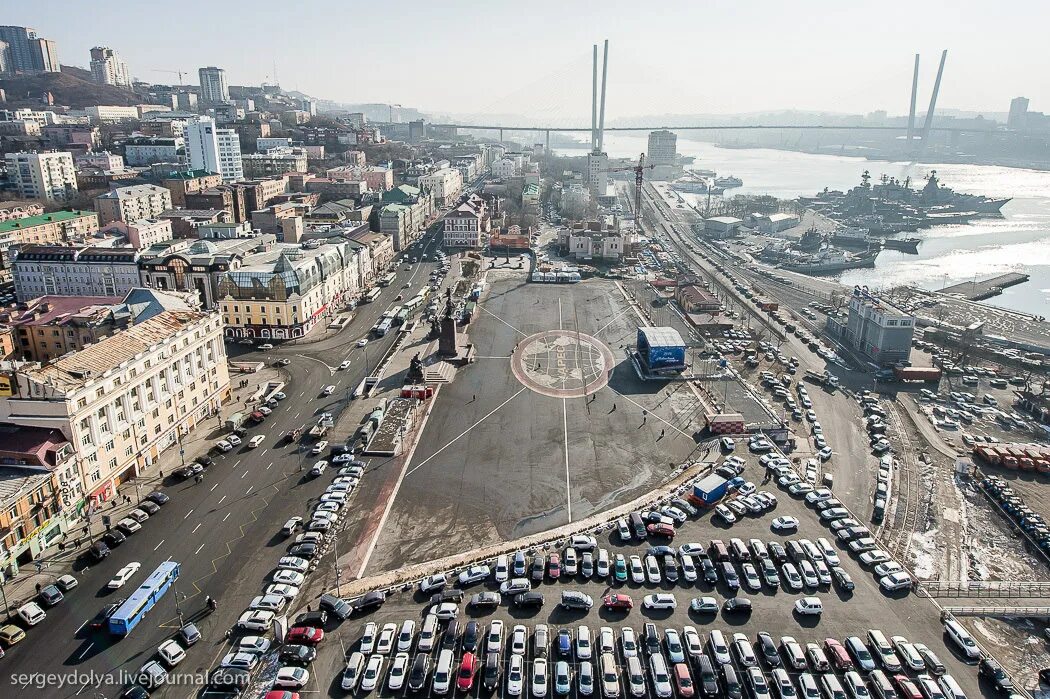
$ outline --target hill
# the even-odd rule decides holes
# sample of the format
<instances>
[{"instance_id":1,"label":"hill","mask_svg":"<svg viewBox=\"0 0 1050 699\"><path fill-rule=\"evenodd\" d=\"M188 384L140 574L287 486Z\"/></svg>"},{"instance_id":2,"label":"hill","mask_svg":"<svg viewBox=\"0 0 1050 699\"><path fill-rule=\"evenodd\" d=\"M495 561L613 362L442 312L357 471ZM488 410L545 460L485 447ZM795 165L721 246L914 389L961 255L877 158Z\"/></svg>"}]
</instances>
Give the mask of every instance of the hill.
<instances>
[{"instance_id":1,"label":"hill","mask_svg":"<svg viewBox=\"0 0 1050 699\"><path fill-rule=\"evenodd\" d=\"M90 71L70 66L62 66L62 72L22 76L0 80L0 87L6 91L8 108L16 108L26 106L38 107L45 93L51 91L55 104L78 109L93 105L131 106L140 103L141 99L129 90L107 85L98 85L91 81Z\"/></svg>"}]
</instances>

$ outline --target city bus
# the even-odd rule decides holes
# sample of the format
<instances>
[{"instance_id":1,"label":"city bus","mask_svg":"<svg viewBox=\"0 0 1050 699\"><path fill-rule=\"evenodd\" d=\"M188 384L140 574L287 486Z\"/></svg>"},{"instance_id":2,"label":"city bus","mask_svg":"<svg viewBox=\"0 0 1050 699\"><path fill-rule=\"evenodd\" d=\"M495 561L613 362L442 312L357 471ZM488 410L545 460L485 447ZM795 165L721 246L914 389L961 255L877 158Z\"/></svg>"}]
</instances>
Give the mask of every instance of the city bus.
<instances>
[{"instance_id":1,"label":"city bus","mask_svg":"<svg viewBox=\"0 0 1050 699\"><path fill-rule=\"evenodd\" d=\"M393 322L393 318L389 317L384 317L374 329L375 335L378 337L382 337L391 329Z\"/></svg>"},{"instance_id":2,"label":"city bus","mask_svg":"<svg viewBox=\"0 0 1050 699\"><path fill-rule=\"evenodd\" d=\"M392 321L393 325L400 326L406 322L408 317L410 313L410 308L407 306L403 306L393 318Z\"/></svg>"},{"instance_id":3,"label":"city bus","mask_svg":"<svg viewBox=\"0 0 1050 699\"><path fill-rule=\"evenodd\" d=\"M126 636L143 619L146 614L163 596L179 577L180 567L177 562L166 561L159 566L113 614L108 621L108 626L110 633L119 636Z\"/></svg>"},{"instance_id":4,"label":"city bus","mask_svg":"<svg viewBox=\"0 0 1050 699\"><path fill-rule=\"evenodd\" d=\"M391 272L383 276L379 281L379 286L384 287L388 287L395 281L396 277L395 273Z\"/></svg>"},{"instance_id":5,"label":"city bus","mask_svg":"<svg viewBox=\"0 0 1050 699\"><path fill-rule=\"evenodd\" d=\"M382 291L380 288L376 287L367 292L362 298L362 303L369 303L374 301L378 298Z\"/></svg>"}]
</instances>

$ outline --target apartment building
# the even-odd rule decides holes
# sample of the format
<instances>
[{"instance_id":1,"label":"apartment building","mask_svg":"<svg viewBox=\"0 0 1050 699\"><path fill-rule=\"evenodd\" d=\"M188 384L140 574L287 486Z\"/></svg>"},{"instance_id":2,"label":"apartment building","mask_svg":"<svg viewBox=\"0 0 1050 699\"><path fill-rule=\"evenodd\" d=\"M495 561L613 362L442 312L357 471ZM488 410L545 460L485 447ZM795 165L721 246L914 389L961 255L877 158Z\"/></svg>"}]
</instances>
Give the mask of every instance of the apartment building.
<instances>
[{"instance_id":1,"label":"apartment building","mask_svg":"<svg viewBox=\"0 0 1050 699\"><path fill-rule=\"evenodd\" d=\"M886 366L909 360L915 322L914 316L895 306L888 301L857 287L850 298L848 315L844 323L838 319L829 317L827 324L829 332L879 366Z\"/></svg>"},{"instance_id":2,"label":"apartment building","mask_svg":"<svg viewBox=\"0 0 1050 699\"><path fill-rule=\"evenodd\" d=\"M201 99L206 102L213 103L226 103L230 102L229 88L226 77L225 70L217 67L203 67L199 69L199 79L201 91Z\"/></svg>"},{"instance_id":3,"label":"apartment building","mask_svg":"<svg viewBox=\"0 0 1050 699\"><path fill-rule=\"evenodd\" d=\"M131 77L126 62L120 58L118 54L109 47L95 47L90 50L90 69L93 81L98 84L111 85L121 87L131 87Z\"/></svg>"},{"instance_id":4,"label":"apartment building","mask_svg":"<svg viewBox=\"0 0 1050 699\"><path fill-rule=\"evenodd\" d=\"M7 283L11 281L10 247L18 245L67 243L84 238L99 230L98 214L92 211L58 211L51 213L31 216L0 222L0 283Z\"/></svg>"},{"instance_id":5,"label":"apartment building","mask_svg":"<svg viewBox=\"0 0 1050 699\"><path fill-rule=\"evenodd\" d=\"M116 188L95 198L95 207L104 225L114 221L122 221L128 223L142 219L154 219L164 212L172 208L171 193L166 188L155 185L135 185Z\"/></svg>"},{"instance_id":6,"label":"apartment building","mask_svg":"<svg viewBox=\"0 0 1050 699\"><path fill-rule=\"evenodd\" d=\"M122 296L139 284L138 251L132 248L60 246L56 245L27 245L12 252L12 273L17 299L23 302L43 295L87 296Z\"/></svg>"},{"instance_id":7,"label":"apartment building","mask_svg":"<svg viewBox=\"0 0 1050 699\"><path fill-rule=\"evenodd\" d=\"M25 307L0 311L0 318L12 329L14 346L12 353L15 358L26 361L46 363L69 352L78 351L86 346L111 335L126 326L117 323L111 308L121 300L119 296L42 296L30 300Z\"/></svg>"},{"instance_id":8,"label":"apartment building","mask_svg":"<svg viewBox=\"0 0 1050 699\"><path fill-rule=\"evenodd\" d=\"M186 171L172 171L161 176L160 183L164 188L168 189L171 194L172 206L180 208L186 208L186 195L196 193L220 185L223 180L221 174L208 172L204 170L188 170Z\"/></svg>"},{"instance_id":9,"label":"apartment building","mask_svg":"<svg viewBox=\"0 0 1050 699\"><path fill-rule=\"evenodd\" d=\"M483 235L489 232L490 224L487 206L482 198L475 195L454 210L446 214L443 220L443 244L450 247L478 248L483 245Z\"/></svg>"},{"instance_id":10,"label":"apartment building","mask_svg":"<svg viewBox=\"0 0 1050 699\"><path fill-rule=\"evenodd\" d=\"M167 309L97 343L45 365L16 373L14 395L0 401L0 422L59 430L72 444L77 454L82 491L92 506L114 497L118 485L143 473L156 462L162 452L177 445L179 438L216 413L230 391L221 317L218 313Z\"/></svg>"},{"instance_id":11,"label":"apartment building","mask_svg":"<svg viewBox=\"0 0 1050 699\"><path fill-rule=\"evenodd\" d=\"M117 221L111 223L104 228L102 233L115 234L123 236L130 247L141 250L163 241L169 240L174 237L171 221L166 219L140 219L128 223Z\"/></svg>"},{"instance_id":12,"label":"apartment building","mask_svg":"<svg viewBox=\"0 0 1050 699\"><path fill-rule=\"evenodd\" d=\"M265 152L242 156L243 175L248 178L260 178L281 175L291 172L307 172L307 153L303 148L279 147L270 149Z\"/></svg>"},{"instance_id":13,"label":"apartment building","mask_svg":"<svg viewBox=\"0 0 1050 699\"><path fill-rule=\"evenodd\" d=\"M420 178L420 187L430 192L433 197L435 205L440 207L452 205L462 194L463 181L461 173L456 169L445 167Z\"/></svg>"},{"instance_id":14,"label":"apartment building","mask_svg":"<svg viewBox=\"0 0 1050 699\"><path fill-rule=\"evenodd\" d=\"M37 199L52 202L64 202L75 196L78 190L77 179L72 154L64 151L50 151L48 152L19 152L6 154L5 158L9 181L19 196L29 199Z\"/></svg>"},{"instance_id":15,"label":"apartment building","mask_svg":"<svg viewBox=\"0 0 1050 699\"><path fill-rule=\"evenodd\" d=\"M232 129L218 127L214 119L210 117L200 117L186 124L185 138L190 169L222 174L223 182L237 181L244 178L242 159L238 134Z\"/></svg>"},{"instance_id":16,"label":"apartment building","mask_svg":"<svg viewBox=\"0 0 1050 699\"><path fill-rule=\"evenodd\" d=\"M185 140L181 137L134 136L125 141L125 160L129 166L142 166L154 163L186 163L186 151Z\"/></svg>"}]
</instances>

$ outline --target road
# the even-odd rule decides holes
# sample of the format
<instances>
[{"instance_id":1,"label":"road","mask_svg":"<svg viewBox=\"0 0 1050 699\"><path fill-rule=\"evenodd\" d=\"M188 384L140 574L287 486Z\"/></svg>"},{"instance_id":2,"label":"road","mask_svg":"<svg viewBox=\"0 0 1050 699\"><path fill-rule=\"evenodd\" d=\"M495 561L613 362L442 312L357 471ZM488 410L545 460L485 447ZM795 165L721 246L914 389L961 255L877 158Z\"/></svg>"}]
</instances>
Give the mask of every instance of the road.
<instances>
[{"instance_id":1,"label":"road","mask_svg":"<svg viewBox=\"0 0 1050 699\"><path fill-rule=\"evenodd\" d=\"M172 500L102 563L76 566L75 574L81 583L20 643L9 649L3 662L9 673L64 672L97 673L61 688L48 687L47 696L116 696L119 687L107 685L105 673L134 672L152 657L157 646L175 632L180 624L175 601L184 620L198 623L204 637L178 668L180 672L205 672L212 668L219 653L225 652L224 633L258 593L288 543L275 534L289 517L307 514L308 503L320 496L331 478L308 479L305 474L314 459L305 453L310 445L277 443L288 430L313 422L324 410L337 415L346 405L350 393L395 340L396 332L370 342L364 349L355 346L399 294L413 295L428 283L428 273L437 266L431 259L409 267L398 261L396 281L373 303L360 306L354 321L343 330L313 343L286 344L266 353L247 351L241 345L230 345L231 359L261 360L271 364L280 357L291 361L284 369L287 397L263 425L249 429L249 437L264 433L268 438L256 449L241 448L217 457L201 484L168 478L164 490ZM85 624L103 605L129 595L162 561L179 561L182 572L173 592L169 592L127 638L118 642L103 632L91 632ZM390 473L370 468L350 503L376 500ZM117 570L132 560L143 566L123 589L111 593L104 587ZM366 530L359 525L342 532L339 546L353 546ZM309 578L299 600L314 598L320 575ZM219 599L219 609L209 616L203 612L206 594ZM435 237L431 235L410 256L435 249ZM333 396L321 396L322 386L335 384ZM347 370L337 370L344 358L352 363ZM321 559L320 567L331 566L331 560Z\"/></svg>"}]
</instances>

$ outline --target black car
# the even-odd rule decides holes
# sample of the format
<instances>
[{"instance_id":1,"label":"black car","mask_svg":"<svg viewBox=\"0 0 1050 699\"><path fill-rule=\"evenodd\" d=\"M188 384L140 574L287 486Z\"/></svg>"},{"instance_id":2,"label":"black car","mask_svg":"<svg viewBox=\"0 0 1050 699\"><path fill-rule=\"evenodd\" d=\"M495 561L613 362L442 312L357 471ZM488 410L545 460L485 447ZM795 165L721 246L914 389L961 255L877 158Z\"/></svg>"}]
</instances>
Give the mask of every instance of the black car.
<instances>
[{"instance_id":1,"label":"black car","mask_svg":"<svg viewBox=\"0 0 1050 699\"><path fill-rule=\"evenodd\" d=\"M289 645L281 648L279 658L281 662L305 667L311 663L317 657L317 651L315 647L304 645Z\"/></svg>"},{"instance_id":2,"label":"black car","mask_svg":"<svg viewBox=\"0 0 1050 699\"><path fill-rule=\"evenodd\" d=\"M171 498L161 491L153 491L147 495L145 499L161 506L167 504Z\"/></svg>"},{"instance_id":3,"label":"black car","mask_svg":"<svg viewBox=\"0 0 1050 699\"><path fill-rule=\"evenodd\" d=\"M646 652L649 657L662 652L661 639L655 623L648 622L644 625L643 632L643 641Z\"/></svg>"},{"instance_id":4,"label":"black car","mask_svg":"<svg viewBox=\"0 0 1050 699\"><path fill-rule=\"evenodd\" d=\"M770 541L767 547L768 552L773 561L779 564L786 562L788 558L787 553L782 544L778 542Z\"/></svg>"},{"instance_id":5,"label":"black car","mask_svg":"<svg viewBox=\"0 0 1050 699\"><path fill-rule=\"evenodd\" d=\"M430 599L430 605L438 605L447 602L453 602L458 603L462 601L465 593L462 589L446 589L432 595Z\"/></svg>"},{"instance_id":6,"label":"black car","mask_svg":"<svg viewBox=\"0 0 1050 699\"><path fill-rule=\"evenodd\" d=\"M102 536L102 540L110 547L116 547L123 543L127 540L127 536L118 530L115 529L108 532Z\"/></svg>"},{"instance_id":7,"label":"black car","mask_svg":"<svg viewBox=\"0 0 1050 699\"><path fill-rule=\"evenodd\" d=\"M980 662L978 667L979 675L986 678L998 692L1005 694L1010 694L1014 692L1014 684L1009 676L998 662L991 658L985 657Z\"/></svg>"},{"instance_id":8,"label":"black car","mask_svg":"<svg viewBox=\"0 0 1050 699\"><path fill-rule=\"evenodd\" d=\"M482 678L482 682L485 689L493 690L499 685L500 669L500 658L499 653L491 652L486 655Z\"/></svg>"},{"instance_id":9,"label":"black car","mask_svg":"<svg viewBox=\"0 0 1050 699\"><path fill-rule=\"evenodd\" d=\"M741 684L734 668L730 665L721 665L723 675L723 679L726 691L726 695L731 699L742 699L743 694Z\"/></svg>"},{"instance_id":10,"label":"black car","mask_svg":"<svg viewBox=\"0 0 1050 699\"><path fill-rule=\"evenodd\" d=\"M209 467L214 464L214 460L210 457L205 455L200 456L196 457L195 462L204 467Z\"/></svg>"},{"instance_id":11,"label":"black car","mask_svg":"<svg viewBox=\"0 0 1050 699\"><path fill-rule=\"evenodd\" d=\"M209 689L223 690L236 689L242 690L249 685L251 678L251 672L242 668L222 667L213 671L209 678Z\"/></svg>"},{"instance_id":12,"label":"black car","mask_svg":"<svg viewBox=\"0 0 1050 699\"><path fill-rule=\"evenodd\" d=\"M418 653L414 660L409 674L408 685L409 690L414 692L422 690L426 683L427 676L429 671L430 659L428 654L424 653Z\"/></svg>"},{"instance_id":13,"label":"black car","mask_svg":"<svg viewBox=\"0 0 1050 699\"><path fill-rule=\"evenodd\" d=\"M494 608L499 606L501 602L501 597L500 593L491 591L485 591L473 595L470 600L469 605L476 608Z\"/></svg>"},{"instance_id":14,"label":"black car","mask_svg":"<svg viewBox=\"0 0 1050 699\"><path fill-rule=\"evenodd\" d=\"M693 505L683 498L675 498L671 500L671 504L675 507L681 510L690 516L695 516L700 513Z\"/></svg>"},{"instance_id":15,"label":"black car","mask_svg":"<svg viewBox=\"0 0 1050 699\"><path fill-rule=\"evenodd\" d=\"M180 469L175 472L175 476L183 480L188 479L204 472L204 466L198 463L194 463Z\"/></svg>"},{"instance_id":16,"label":"black car","mask_svg":"<svg viewBox=\"0 0 1050 699\"><path fill-rule=\"evenodd\" d=\"M441 648L455 651L459 635L459 624L458 620L452 619L447 622L448 624L442 636L441 643Z\"/></svg>"},{"instance_id":17,"label":"black car","mask_svg":"<svg viewBox=\"0 0 1050 699\"><path fill-rule=\"evenodd\" d=\"M717 571L713 562L708 558L704 558L699 561L702 569L702 574L704 581L708 584L713 585L717 584L718 578Z\"/></svg>"},{"instance_id":18,"label":"black car","mask_svg":"<svg viewBox=\"0 0 1050 699\"><path fill-rule=\"evenodd\" d=\"M103 541L97 541L89 548L88 552L96 561L100 561L106 558L111 553L109 548Z\"/></svg>"},{"instance_id":19,"label":"black car","mask_svg":"<svg viewBox=\"0 0 1050 699\"><path fill-rule=\"evenodd\" d=\"M319 608L328 612L341 620L348 618L352 611L351 606L344 600L328 593L321 595L319 602Z\"/></svg>"},{"instance_id":20,"label":"black car","mask_svg":"<svg viewBox=\"0 0 1050 699\"><path fill-rule=\"evenodd\" d=\"M289 555L303 558L310 559L317 555L318 551L318 545L309 541L291 546L288 550Z\"/></svg>"},{"instance_id":21,"label":"black car","mask_svg":"<svg viewBox=\"0 0 1050 699\"><path fill-rule=\"evenodd\" d=\"M716 674L712 662L708 656L705 654L694 657L696 673L699 679L699 687L702 694L709 697L714 697L718 695L719 688Z\"/></svg>"},{"instance_id":22,"label":"black car","mask_svg":"<svg viewBox=\"0 0 1050 699\"><path fill-rule=\"evenodd\" d=\"M292 627L311 627L324 629L328 620L328 613L323 610L319 610L301 613L295 617Z\"/></svg>"},{"instance_id":23,"label":"black car","mask_svg":"<svg viewBox=\"0 0 1050 699\"><path fill-rule=\"evenodd\" d=\"M131 685L120 694L120 699L148 699L150 695L146 689L138 685Z\"/></svg>"},{"instance_id":24,"label":"black car","mask_svg":"<svg viewBox=\"0 0 1050 699\"><path fill-rule=\"evenodd\" d=\"M723 605L723 612L726 614L750 614L752 610L752 604L749 598L735 597L727 600Z\"/></svg>"},{"instance_id":25,"label":"black car","mask_svg":"<svg viewBox=\"0 0 1050 699\"><path fill-rule=\"evenodd\" d=\"M350 604L355 612L373 608L381 606L385 601L385 592L378 590L374 590L357 599Z\"/></svg>"},{"instance_id":26,"label":"black car","mask_svg":"<svg viewBox=\"0 0 1050 699\"><path fill-rule=\"evenodd\" d=\"M535 591L529 591L531 592L521 593L515 596L514 601L516 606L521 607L542 607L544 600L542 593Z\"/></svg>"},{"instance_id":27,"label":"black car","mask_svg":"<svg viewBox=\"0 0 1050 699\"><path fill-rule=\"evenodd\" d=\"M89 628L94 629L101 629L107 626L108 620L125 600L122 599L106 605L89 621Z\"/></svg>"},{"instance_id":28,"label":"black car","mask_svg":"<svg viewBox=\"0 0 1050 699\"><path fill-rule=\"evenodd\" d=\"M761 656L770 668L781 667L781 660L777 646L772 637L766 632L760 632L758 635L758 644Z\"/></svg>"},{"instance_id":29,"label":"black car","mask_svg":"<svg viewBox=\"0 0 1050 699\"><path fill-rule=\"evenodd\" d=\"M478 621L470 621L466 624L462 638L462 647L464 652L474 652L477 650L480 628Z\"/></svg>"},{"instance_id":30,"label":"black car","mask_svg":"<svg viewBox=\"0 0 1050 699\"><path fill-rule=\"evenodd\" d=\"M156 514L160 510L160 506L154 502L147 500L143 500L138 504L138 508L146 512L151 515Z\"/></svg>"},{"instance_id":31,"label":"black car","mask_svg":"<svg viewBox=\"0 0 1050 699\"><path fill-rule=\"evenodd\" d=\"M663 565L664 569L663 574L665 580L670 583L675 583L678 579L678 573L677 560L673 554L664 555Z\"/></svg>"},{"instance_id":32,"label":"black car","mask_svg":"<svg viewBox=\"0 0 1050 699\"><path fill-rule=\"evenodd\" d=\"M726 585L729 589L734 591L739 590L740 584L738 574L732 563L725 561L720 564L722 577Z\"/></svg>"}]
</instances>

